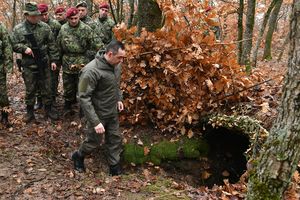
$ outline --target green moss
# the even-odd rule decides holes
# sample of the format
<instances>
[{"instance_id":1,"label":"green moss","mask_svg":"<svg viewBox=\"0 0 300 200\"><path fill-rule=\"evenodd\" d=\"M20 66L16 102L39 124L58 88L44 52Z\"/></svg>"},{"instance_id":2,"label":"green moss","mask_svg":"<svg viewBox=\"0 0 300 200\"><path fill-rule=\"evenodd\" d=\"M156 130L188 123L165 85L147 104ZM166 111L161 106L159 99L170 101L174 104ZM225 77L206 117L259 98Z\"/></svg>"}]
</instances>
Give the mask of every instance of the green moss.
<instances>
[{"instance_id":1,"label":"green moss","mask_svg":"<svg viewBox=\"0 0 300 200\"><path fill-rule=\"evenodd\" d=\"M277 193L273 191L272 191L268 188L269 186L269 184L261 182L262 181L257 180L257 178L256 176L252 176L251 179L251 186L252 190L251 195L248 195L247 198L249 200L280 200L281 198L281 196Z\"/></svg>"},{"instance_id":2,"label":"green moss","mask_svg":"<svg viewBox=\"0 0 300 200\"><path fill-rule=\"evenodd\" d=\"M125 144L124 148L124 152L123 157L124 155L124 160L129 163L141 164L147 161L147 157L144 155L144 151L143 147L133 144Z\"/></svg>"},{"instance_id":3,"label":"green moss","mask_svg":"<svg viewBox=\"0 0 300 200\"><path fill-rule=\"evenodd\" d=\"M152 146L151 148L150 155L151 158L159 158L162 160L174 160L178 159L177 151L178 147L178 143L176 142L170 142L165 140L161 142Z\"/></svg>"},{"instance_id":4,"label":"green moss","mask_svg":"<svg viewBox=\"0 0 300 200\"><path fill-rule=\"evenodd\" d=\"M203 140L199 140L192 138L194 139L184 139L183 141L182 150L185 158L198 158L201 156L206 156L208 152L209 148L208 144L204 141Z\"/></svg>"}]
</instances>

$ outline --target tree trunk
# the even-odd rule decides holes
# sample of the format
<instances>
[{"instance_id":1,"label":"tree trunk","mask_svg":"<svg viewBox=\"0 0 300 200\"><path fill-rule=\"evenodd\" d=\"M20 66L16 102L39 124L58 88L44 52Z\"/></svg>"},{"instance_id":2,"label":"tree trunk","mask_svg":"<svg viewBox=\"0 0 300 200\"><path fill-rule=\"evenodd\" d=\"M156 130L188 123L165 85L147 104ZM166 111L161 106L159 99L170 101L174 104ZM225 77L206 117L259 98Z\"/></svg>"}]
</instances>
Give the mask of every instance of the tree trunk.
<instances>
[{"instance_id":1,"label":"tree trunk","mask_svg":"<svg viewBox=\"0 0 300 200\"><path fill-rule=\"evenodd\" d=\"M292 176L296 169L300 158L300 78L299 64L300 60L300 29L298 28L300 25L300 17L298 13L300 12L300 0L294 0L290 27L290 45L288 69L282 93L281 106L280 105L278 116L274 123L269 136L259 157L251 163L253 168L249 170L250 177L248 187L247 200L279 200L283 199L284 192L289 186Z\"/></svg>"},{"instance_id":2,"label":"tree trunk","mask_svg":"<svg viewBox=\"0 0 300 200\"><path fill-rule=\"evenodd\" d=\"M266 34L264 54L263 55L263 59L271 59L271 47L273 34L275 29L278 16L283 0L278 0L275 6L275 7L272 12L269 22L268 26L269 28L267 34Z\"/></svg>"},{"instance_id":3,"label":"tree trunk","mask_svg":"<svg viewBox=\"0 0 300 200\"><path fill-rule=\"evenodd\" d=\"M134 17L134 10L135 12L134 7L134 0L129 0L130 11L129 12L128 27L129 28L132 26Z\"/></svg>"},{"instance_id":4,"label":"tree trunk","mask_svg":"<svg viewBox=\"0 0 300 200\"><path fill-rule=\"evenodd\" d=\"M278 1L279 0L273 0L270 5L267 11L264 16L263 22L260 28L259 33L256 44L254 51L253 50L252 65L254 67L256 67L257 62L257 58L258 50L260 46L263 36L266 26L270 16L271 12L275 6Z\"/></svg>"},{"instance_id":5,"label":"tree trunk","mask_svg":"<svg viewBox=\"0 0 300 200\"><path fill-rule=\"evenodd\" d=\"M252 46L252 41L253 33L255 18L255 14L256 0L248 0L247 2L248 4L247 9L246 24L246 28L244 34L244 40L243 51L242 55L241 64L249 65L250 63L250 57Z\"/></svg>"},{"instance_id":6,"label":"tree trunk","mask_svg":"<svg viewBox=\"0 0 300 200\"><path fill-rule=\"evenodd\" d=\"M154 32L156 29L161 28L162 22L162 13L156 1L150 0L140 0L138 4L138 24L137 22L138 30L137 35L139 35L143 27L145 27L147 31Z\"/></svg>"},{"instance_id":7,"label":"tree trunk","mask_svg":"<svg viewBox=\"0 0 300 200\"><path fill-rule=\"evenodd\" d=\"M244 0L240 0L240 3L238 11L238 39L236 40L241 41L238 44L238 63L241 64L242 55L243 51L243 41L242 43L243 35L243 20L244 4Z\"/></svg>"}]
</instances>

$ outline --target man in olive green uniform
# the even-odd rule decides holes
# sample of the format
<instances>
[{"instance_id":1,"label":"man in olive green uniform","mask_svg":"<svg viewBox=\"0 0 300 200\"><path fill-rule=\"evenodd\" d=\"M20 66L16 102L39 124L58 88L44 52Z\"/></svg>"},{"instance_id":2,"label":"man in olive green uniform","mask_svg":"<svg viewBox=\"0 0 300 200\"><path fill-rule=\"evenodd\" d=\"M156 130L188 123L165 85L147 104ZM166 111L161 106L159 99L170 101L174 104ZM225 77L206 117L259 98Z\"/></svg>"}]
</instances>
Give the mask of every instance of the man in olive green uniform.
<instances>
[{"instance_id":1,"label":"man in olive green uniform","mask_svg":"<svg viewBox=\"0 0 300 200\"><path fill-rule=\"evenodd\" d=\"M49 87L51 83L50 70L56 70L56 64L59 60L59 54L51 28L45 23L40 21L40 12L38 11L37 4L33 2L25 3L25 12L24 10L25 21L19 24L14 28L12 37L13 49L16 53L22 53L22 58L23 76L26 88L25 102L27 106L27 113L25 117L25 122L29 122L35 119L34 110L35 96L38 88L42 89L41 90L43 104L45 105L46 116L54 120L58 119L58 115L52 108L51 87Z\"/></svg>"},{"instance_id":2,"label":"man in olive green uniform","mask_svg":"<svg viewBox=\"0 0 300 200\"><path fill-rule=\"evenodd\" d=\"M106 3L101 3L99 7L99 17L94 21L95 25L94 24L95 28L94 29L96 34L101 37L102 42L106 45L111 42L114 38L113 32L112 30L115 25L114 21L108 16L109 9L109 5Z\"/></svg>"},{"instance_id":3,"label":"man in olive green uniform","mask_svg":"<svg viewBox=\"0 0 300 200\"><path fill-rule=\"evenodd\" d=\"M80 16L80 20L91 27L93 30L94 28L94 23L93 19L89 16L88 15L88 10L87 6L88 6L86 2L84 1L79 2L76 6L77 10L78 9Z\"/></svg>"},{"instance_id":4,"label":"man in olive green uniform","mask_svg":"<svg viewBox=\"0 0 300 200\"><path fill-rule=\"evenodd\" d=\"M66 23L67 22L65 14L65 8L60 6L61 7L57 7L55 10L55 17L58 22L62 25Z\"/></svg>"},{"instance_id":5,"label":"man in olive green uniform","mask_svg":"<svg viewBox=\"0 0 300 200\"><path fill-rule=\"evenodd\" d=\"M96 35L95 35L90 27L84 23L80 21L79 15L79 11L75 8L68 8L66 15L68 23L64 24L61 29L57 39L58 48L59 48L62 59L63 77L64 97L65 103L64 107L65 115L71 113L71 108L72 104L76 103L76 96L78 84L78 75L81 68L85 66L91 60L87 54L93 52L93 57L99 48L103 47L103 43L96 43L95 40Z\"/></svg>"},{"instance_id":6,"label":"man in olive green uniform","mask_svg":"<svg viewBox=\"0 0 300 200\"><path fill-rule=\"evenodd\" d=\"M7 94L6 79L6 70L8 69L12 69L13 63L13 53L10 38L6 28L5 27L1 22L0 24L0 91L1 89L0 98L0 105L2 110L1 112L2 116L1 121L5 126L9 125L8 116L8 114L4 108L5 107L9 106L9 102Z\"/></svg>"},{"instance_id":7,"label":"man in olive green uniform","mask_svg":"<svg viewBox=\"0 0 300 200\"><path fill-rule=\"evenodd\" d=\"M84 112L84 114L87 120L87 127L88 131L86 140L83 142L78 151L75 151L72 156L72 160L74 161L74 168L80 172L85 171L84 162L84 157L100 146L101 140L101 135L105 133L105 143L108 162L110 166L110 174L114 176L121 174L120 159L120 155L122 151L122 137L119 131L119 126L118 113L124 109L120 87L121 64L126 54L124 46L120 41L113 41L107 45L105 53L101 55L99 51L94 60L84 67L81 71L78 89L79 94L80 104Z\"/></svg>"},{"instance_id":8,"label":"man in olive green uniform","mask_svg":"<svg viewBox=\"0 0 300 200\"><path fill-rule=\"evenodd\" d=\"M56 40L61 27L60 23L56 20L49 17L48 9L48 5L46 4L38 4L38 9L41 13L41 21L42 21L49 25ZM59 80L59 76L60 66L57 66L56 70L52 71L51 72L51 87L53 103L55 103L56 99L58 86ZM42 99L38 97L37 100L37 105L36 109L38 109L42 108L41 100Z\"/></svg>"}]
</instances>

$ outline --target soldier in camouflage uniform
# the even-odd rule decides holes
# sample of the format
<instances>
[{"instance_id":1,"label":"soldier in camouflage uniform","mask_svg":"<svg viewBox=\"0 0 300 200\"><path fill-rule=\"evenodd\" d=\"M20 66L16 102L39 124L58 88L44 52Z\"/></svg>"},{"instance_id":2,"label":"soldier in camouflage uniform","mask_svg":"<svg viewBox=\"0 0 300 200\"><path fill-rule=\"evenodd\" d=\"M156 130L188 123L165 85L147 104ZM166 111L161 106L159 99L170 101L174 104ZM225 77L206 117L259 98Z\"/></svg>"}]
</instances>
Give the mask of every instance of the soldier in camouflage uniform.
<instances>
[{"instance_id":1,"label":"soldier in camouflage uniform","mask_svg":"<svg viewBox=\"0 0 300 200\"><path fill-rule=\"evenodd\" d=\"M25 21L19 24L14 28L12 37L13 49L16 53L22 53L22 63L23 70L22 74L24 79L26 90L25 102L27 106L27 112L25 118L25 122L29 122L35 119L34 110L35 96L38 88L42 89L41 90L43 104L45 105L45 116L54 120L58 119L58 115L52 108L51 87L49 87L51 83L50 70L56 70L56 64L59 60L59 54L51 28L45 23L40 21L40 12L38 11L37 4L33 2L25 3L25 12L24 10ZM45 66L40 66L43 62ZM33 39L37 43L35 45Z\"/></svg>"},{"instance_id":2,"label":"soldier in camouflage uniform","mask_svg":"<svg viewBox=\"0 0 300 200\"><path fill-rule=\"evenodd\" d=\"M122 137L119 131L119 127L118 112L122 111L124 108L122 101L122 94L120 88L121 64L125 56L125 52L124 45L120 42L115 40L107 45L105 54L97 54L95 59L83 68L80 73L80 77L78 89L80 103L87 121L87 137L78 150L72 154L72 159L74 162L74 168L80 172L85 171L84 162L84 157L100 146L101 140L101 135L105 133L105 144L110 173L113 176L121 174L120 157L122 150Z\"/></svg>"},{"instance_id":3,"label":"soldier in camouflage uniform","mask_svg":"<svg viewBox=\"0 0 300 200\"><path fill-rule=\"evenodd\" d=\"M95 25L94 24L95 28L94 29L96 34L101 37L101 39L105 46L106 45L111 42L114 38L113 32L112 30L115 25L114 21L109 17L108 18L109 6L107 3L101 3L99 7L99 17L94 21Z\"/></svg>"},{"instance_id":4,"label":"soldier in camouflage uniform","mask_svg":"<svg viewBox=\"0 0 300 200\"><path fill-rule=\"evenodd\" d=\"M62 25L66 23L67 22L65 14L65 8L63 7L57 7L55 10L55 17L58 22Z\"/></svg>"},{"instance_id":5,"label":"soldier in camouflage uniform","mask_svg":"<svg viewBox=\"0 0 300 200\"><path fill-rule=\"evenodd\" d=\"M84 1L80 2L76 5L77 10L78 9L80 16L80 20L91 27L93 29L95 28L93 19L89 16L88 17L88 12L87 3Z\"/></svg>"},{"instance_id":6,"label":"soldier in camouflage uniform","mask_svg":"<svg viewBox=\"0 0 300 200\"><path fill-rule=\"evenodd\" d=\"M57 20L50 18L49 19L48 6L47 4L38 4L38 9L41 13L41 21L42 21L49 25L56 40L61 27L60 23ZM57 92L58 87L59 79L60 66L57 66L56 70L50 72L51 74L51 87L53 103L54 104L56 100ZM40 108L42 108L41 99L42 98L38 98L37 105L37 109Z\"/></svg>"},{"instance_id":7,"label":"soldier in camouflage uniform","mask_svg":"<svg viewBox=\"0 0 300 200\"><path fill-rule=\"evenodd\" d=\"M65 112L64 115L70 114L72 110L71 109L72 104L76 103L76 97L78 82L78 74L81 68L85 66L91 60L87 54L87 52L94 52L93 56L103 45L102 43L95 43L95 35L90 27L84 23L80 21L79 15L79 11L75 8L68 8L66 15L68 21L69 22L63 25L57 39L58 48L59 48L62 59L63 76L64 98L65 102L64 109Z\"/></svg>"},{"instance_id":8,"label":"soldier in camouflage uniform","mask_svg":"<svg viewBox=\"0 0 300 200\"><path fill-rule=\"evenodd\" d=\"M5 27L1 22L0 24L0 91L1 89L0 98L0 105L2 109L1 113L2 115L1 121L5 126L9 125L8 116L8 115L7 111L2 108L9 106L9 102L7 94L6 81L6 70L8 69L12 69L13 61L13 53L10 38L6 28Z\"/></svg>"}]
</instances>

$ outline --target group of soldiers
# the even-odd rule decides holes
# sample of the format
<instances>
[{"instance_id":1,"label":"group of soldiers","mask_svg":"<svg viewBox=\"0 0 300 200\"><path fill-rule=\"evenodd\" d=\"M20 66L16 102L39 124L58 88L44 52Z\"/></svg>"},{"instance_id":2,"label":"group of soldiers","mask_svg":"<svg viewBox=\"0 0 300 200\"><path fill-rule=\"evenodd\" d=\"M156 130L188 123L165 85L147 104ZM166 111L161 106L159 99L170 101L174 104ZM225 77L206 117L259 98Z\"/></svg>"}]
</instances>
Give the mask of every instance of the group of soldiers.
<instances>
[{"instance_id":1,"label":"group of soldiers","mask_svg":"<svg viewBox=\"0 0 300 200\"><path fill-rule=\"evenodd\" d=\"M119 86L121 70L120 66L125 56L125 49L122 43L114 39L112 30L114 23L108 15L110 7L106 2L99 5L99 16L94 20L88 16L87 2L80 2L75 6L67 9L60 7L55 9L56 20L49 17L49 9L47 4L37 4L33 2L25 3L24 16L25 20L14 27L12 34L9 34L5 27L0 22L0 90L0 104L2 108L9 106L6 87L6 69L12 68L13 62L13 52L17 53L17 64L22 73L26 90L25 100L26 106L26 114L24 120L27 124L35 119L34 112L35 108L45 108L45 117L56 120L60 117L54 106L56 99L60 68L62 72L64 95L64 116L72 112L72 107L77 101L79 96L80 106L86 119L87 129L87 137L78 150L71 154L75 170L84 171L84 157L99 146L101 135L105 133L105 141L110 172L111 175L117 175L121 173L119 164L122 147L122 139L119 130L118 112L123 111L122 97ZM3 108L1 122L8 123L8 113Z\"/></svg>"},{"instance_id":2,"label":"group of soldiers","mask_svg":"<svg viewBox=\"0 0 300 200\"><path fill-rule=\"evenodd\" d=\"M25 103L27 112L24 121L27 123L35 119L34 110L39 109L44 107L46 116L54 120L58 119L58 115L53 106L56 100L60 69L62 68L63 74L64 102L64 114L70 114L72 110L72 106L76 101L76 97L78 82L78 76L80 69L93 59L98 51L104 48L113 38L112 28L115 26L113 20L108 17L109 6L106 2L99 5L99 16L94 20L88 16L87 2L80 2L75 7L71 7L66 10L63 6L55 9L55 13L56 19L52 19L49 15L49 9L47 4L37 4L33 2L25 3L24 15L25 21L15 26L10 37L3 25L1 25L2 36L1 40L6 49L0 53L8 58L0 59L6 62L2 64L3 72L0 78L4 87L6 74L4 68L12 66L12 50L19 55L17 61L18 65L22 72L26 89ZM6 91L1 99L1 107L8 106ZM7 114L4 110L2 113L2 121L8 122Z\"/></svg>"}]
</instances>

